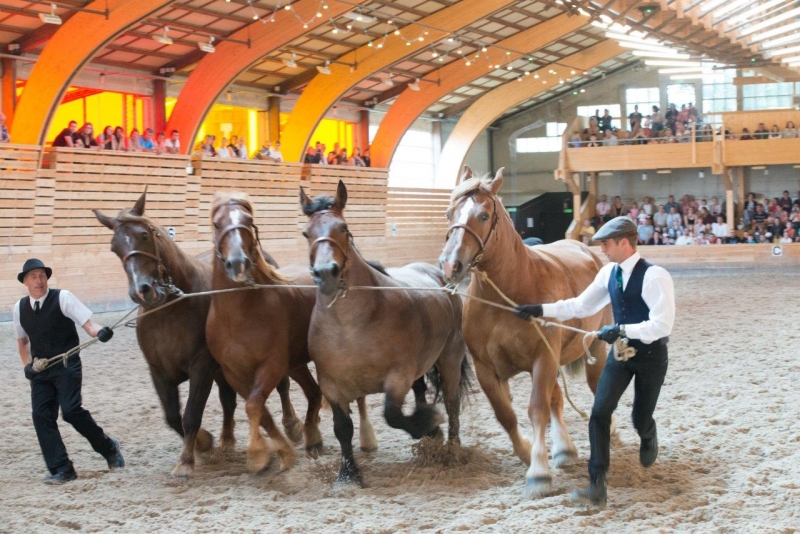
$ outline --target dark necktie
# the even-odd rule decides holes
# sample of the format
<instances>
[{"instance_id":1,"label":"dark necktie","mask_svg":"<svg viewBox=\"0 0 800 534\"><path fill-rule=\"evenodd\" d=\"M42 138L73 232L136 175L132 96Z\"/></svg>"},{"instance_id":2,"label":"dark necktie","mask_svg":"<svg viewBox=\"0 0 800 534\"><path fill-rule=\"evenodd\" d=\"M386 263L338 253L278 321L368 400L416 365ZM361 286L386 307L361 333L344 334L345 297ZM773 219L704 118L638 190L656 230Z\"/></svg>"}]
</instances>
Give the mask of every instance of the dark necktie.
<instances>
[{"instance_id":1,"label":"dark necktie","mask_svg":"<svg viewBox=\"0 0 800 534\"><path fill-rule=\"evenodd\" d=\"M623 291L623 274L620 266L618 264L615 270L615 276L617 284L617 286L621 294Z\"/></svg>"},{"instance_id":2,"label":"dark necktie","mask_svg":"<svg viewBox=\"0 0 800 534\"><path fill-rule=\"evenodd\" d=\"M39 313L40 309L40 303L37 299L34 304L34 311L37 315Z\"/></svg>"}]
</instances>

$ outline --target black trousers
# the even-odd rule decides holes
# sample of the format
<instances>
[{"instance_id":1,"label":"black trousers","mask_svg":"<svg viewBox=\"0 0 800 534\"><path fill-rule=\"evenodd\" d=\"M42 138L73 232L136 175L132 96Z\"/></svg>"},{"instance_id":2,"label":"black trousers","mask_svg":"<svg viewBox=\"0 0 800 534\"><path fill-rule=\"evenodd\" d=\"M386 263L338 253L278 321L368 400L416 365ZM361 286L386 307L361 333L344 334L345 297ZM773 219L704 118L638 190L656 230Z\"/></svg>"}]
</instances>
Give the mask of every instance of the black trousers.
<instances>
[{"instance_id":1,"label":"black trousers","mask_svg":"<svg viewBox=\"0 0 800 534\"><path fill-rule=\"evenodd\" d=\"M621 362L614 359L613 350L609 355L598 384L589 424L589 432L591 451L589 466L589 475L593 478L608 471L609 465L610 431L611 419L621 397L633 378L635 388L632 412L633 424L642 440L651 439L656 435L656 425L653 415L668 366L667 346L656 343L637 350L637 354L626 362Z\"/></svg>"},{"instance_id":2,"label":"black trousers","mask_svg":"<svg viewBox=\"0 0 800 534\"><path fill-rule=\"evenodd\" d=\"M31 382L31 393L33 421L39 443L47 466L51 474L71 471L73 468L60 434L57 423L58 414L60 406L63 419L70 424L87 439L95 451L106 457L115 451L114 444L93 419L90 413L82 407L81 391L82 379L82 365L79 356L74 356L69 359L67 367L60 363L40 373L36 374Z\"/></svg>"}]
</instances>

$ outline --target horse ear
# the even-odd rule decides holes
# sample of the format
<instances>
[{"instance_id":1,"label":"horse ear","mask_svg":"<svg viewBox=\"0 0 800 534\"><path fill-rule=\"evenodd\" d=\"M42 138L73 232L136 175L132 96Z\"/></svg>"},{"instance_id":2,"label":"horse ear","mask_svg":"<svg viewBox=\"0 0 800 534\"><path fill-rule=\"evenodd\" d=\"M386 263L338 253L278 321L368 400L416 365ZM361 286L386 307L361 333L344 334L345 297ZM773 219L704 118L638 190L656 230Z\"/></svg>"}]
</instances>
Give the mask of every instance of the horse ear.
<instances>
[{"instance_id":1,"label":"horse ear","mask_svg":"<svg viewBox=\"0 0 800 534\"><path fill-rule=\"evenodd\" d=\"M107 216L97 209L93 209L94 214L99 222L111 230L115 230L119 223L116 218Z\"/></svg>"},{"instance_id":2,"label":"horse ear","mask_svg":"<svg viewBox=\"0 0 800 534\"><path fill-rule=\"evenodd\" d=\"M309 205L312 201L310 197L305 193L304 189L301 185L299 188L300 192L300 202L301 206Z\"/></svg>"},{"instance_id":3,"label":"horse ear","mask_svg":"<svg viewBox=\"0 0 800 534\"><path fill-rule=\"evenodd\" d=\"M490 185L491 193L496 197L502 186L503 181L503 177L504 167L501 167L497 172L495 176Z\"/></svg>"},{"instance_id":4,"label":"horse ear","mask_svg":"<svg viewBox=\"0 0 800 534\"><path fill-rule=\"evenodd\" d=\"M471 168L467 165L465 165L460 179L460 183L462 183L467 180L472 178L472 172Z\"/></svg>"},{"instance_id":5,"label":"horse ear","mask_svg":"<svg viewBox=\"0 0 800 534\"><path fill-rule=\"evenodd\" d=\"M334 205L339 211L343 211L346 205L348 196L346 187L343 181L340 180L337 188L337 192L334 201Z\"/></svg>"},{"instance_id":6,"label":"horse ear","mask_svg":"<svg viewBox=\"0 0 800 534\"><path fill-rule=\"evenodd\" d=\"M130 211L132 215L141 217L144 213L146 200L147 186L146 186L144 191Z\"/></svg>"}]
</instances>

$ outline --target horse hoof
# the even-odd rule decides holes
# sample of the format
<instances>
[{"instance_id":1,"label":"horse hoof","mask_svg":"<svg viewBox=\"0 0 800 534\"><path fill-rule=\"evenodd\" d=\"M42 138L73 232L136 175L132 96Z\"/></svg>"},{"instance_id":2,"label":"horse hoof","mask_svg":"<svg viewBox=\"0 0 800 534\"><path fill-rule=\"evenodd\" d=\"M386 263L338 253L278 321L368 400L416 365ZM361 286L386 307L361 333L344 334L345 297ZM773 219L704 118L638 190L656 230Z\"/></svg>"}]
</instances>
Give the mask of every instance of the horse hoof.
<instances>
[{"instance_id":1,"label":"horse hoof","mask_svg":"<svg viewBox=\"0 0 800 534\"><path fill-rule=\"evenodd\" d=\"M361 430L359 435L360 441L360 447L361 451L368 452L375 452L378 448L378 444L374 432L371 428L368 430Z\"/></svg>"},{"instance_id":2,"label":"horse hoof","mask_svg":"<svg viewBox=\"0 0 800 534\"><path fill-rule=\"evenodd\" d=\"M444 439L444 434L441 429L441 428L437 426L434 430L429 433L428 433L426 437L437 440L443 441Z\"/></svg>"},{"instance_id":3,"label":"horse hoof","mask_svg":"<svg viewBox=\"0 0 800 534\"><path fill-rule=\"evenodd\" d=\"M341 492L356 489L360 489L364 487L363 481L362 481L360 476L357 475L343 476L339 474L333 483L332 488L333 492Z\"/></svg>"},{"instance_id":4,"label":"horse hoof","mask_svg":"<svg viewBox=\"0 0 800 534\"><path fill-rule=\"evenodd\" d=\"M249 450L247 456L247 470L254 473L261 471L269 464L271 455L269 451L266 448L258 450Z\"/></svg>"},{"instance_id":5,"label":"horse hoof","mask_svg":"<svg viewBox=\"0 0 800 534\"><path fill-rule=\"evenodd\" d=\"M551 490L551 477L535 477L531 478L526 478L526 482L524 492L524 496L527 498L540 498L549 494Z\"/></svg>"},{"instance_id":6,"label":"horse hoof","mask_svg":"<svg viewBox=\"0 0 800 534\"><path fill-rule=\"evenodd\" d=\"M172 471L171 474L173 477L188 478L193 476L194 467L192 464L179 462L176 466Z\"/></svg>"},{"instance_id":7,"label":"horse hoof","mask_svg":"<svg viewBox=\"0 0 800 534\"><path fill-rule=\"evenodd\" d=\"M293 443L298 444L302 442L303 438L303 434L304 426L299 420L295 418L296 419L283 420L283 425L286 435Z\"/></svg>"},{"instance_id":8,"label":"horse hoof","mask_svg":"<svg viewBox=\"0 0 800 534\"><path fill-rule=\"evenodd\" d=\"M320 442L309 445L308 444L305 448L307 456L313 459L318 459L323 449L323 444L320 440Z\"/></svg>"},{"instance_id":9,"label":"horse hoof","mask_svg":"<svg viewBox=\"0 0 800 534\"><path fill-rule=\"evenodd\" d=\"M221 438L218 448L218 451L224 453L232 451L235 449L236 442L236 438L230 437L232 438Z\"/></svg>"},{"instance_id":10,"label":"horse hoof","mask_svg":"<svg viewBox=\"0 0 800 534\"><path fill-rule=\"evenodd\" d=\"M206 430L201 428L198 432L195 441L195 449L199 452L204 453L210 451L212 448L214 443L214 439L212 435Z\"/></svg>"},{"instance_id":11,"label":"horse hoof","mask_svg":"<svg viewBox=\"0 0 800 534\"><path fill-rule=\"evenodd\" d=\"M553 458L555 468L561 468L569 465L573 463L578 458L577 451L567 450L555 454Z\"/></svg>"},{"instance_id":12,"label":"horse hoof","mask_svg":"<svg viewBox=\"0 0 800 534\"><path fill-rule=\"evenodd\" d=\"M296 464L297 460L297 455L293 449L283 451L279 451L278 455L280 459L280 466L282 472L291 468Z\"/></svg>"}]
</instances>

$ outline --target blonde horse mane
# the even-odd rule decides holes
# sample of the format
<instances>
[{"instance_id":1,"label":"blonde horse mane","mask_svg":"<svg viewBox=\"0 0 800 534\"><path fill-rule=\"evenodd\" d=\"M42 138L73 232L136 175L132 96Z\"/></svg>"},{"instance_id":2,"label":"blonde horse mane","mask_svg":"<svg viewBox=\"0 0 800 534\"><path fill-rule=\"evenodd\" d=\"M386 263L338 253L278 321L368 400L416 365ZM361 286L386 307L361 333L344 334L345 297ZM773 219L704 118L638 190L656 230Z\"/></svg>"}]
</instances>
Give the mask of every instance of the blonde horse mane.
<instances>
[{"instance_id":1,"label":"blonde horse mane","mask_svg":"<svg viewBox=\"0 0 800 534\"><path fill-rule=\"evenodd\" d=\"M253 204L248 194L243 192L236 191L228 193L218 191L213 195L210 216L213 231L213 220L216 213L221 207L228 205L236 205L242 207L255 219ZM256 258L252 258L258 271L272 281L288 283L291 280L285 276L272 266L267 263L261 253L261 249L259 244Z\"/></svg>"},{"instance_id":2,"label":"blonde horse mane","mask_svg":"<svg viewBox=\"0 0 800 534\"><path fill-rule=\"evenodd\" d=\"M476 193L480 192L485 194L491 198L494 196L491 191L491 185L493 178L489 172L481 175L470 178L458 185L452 192L450 198L450 205L448 212L452 209L454 204L460 199L464 197L471 196ZM498 211L504 214L509 221L513 223L509 214L502 202L502 198L498 194L497 201Z\"/></svg>"}]
</instances>

